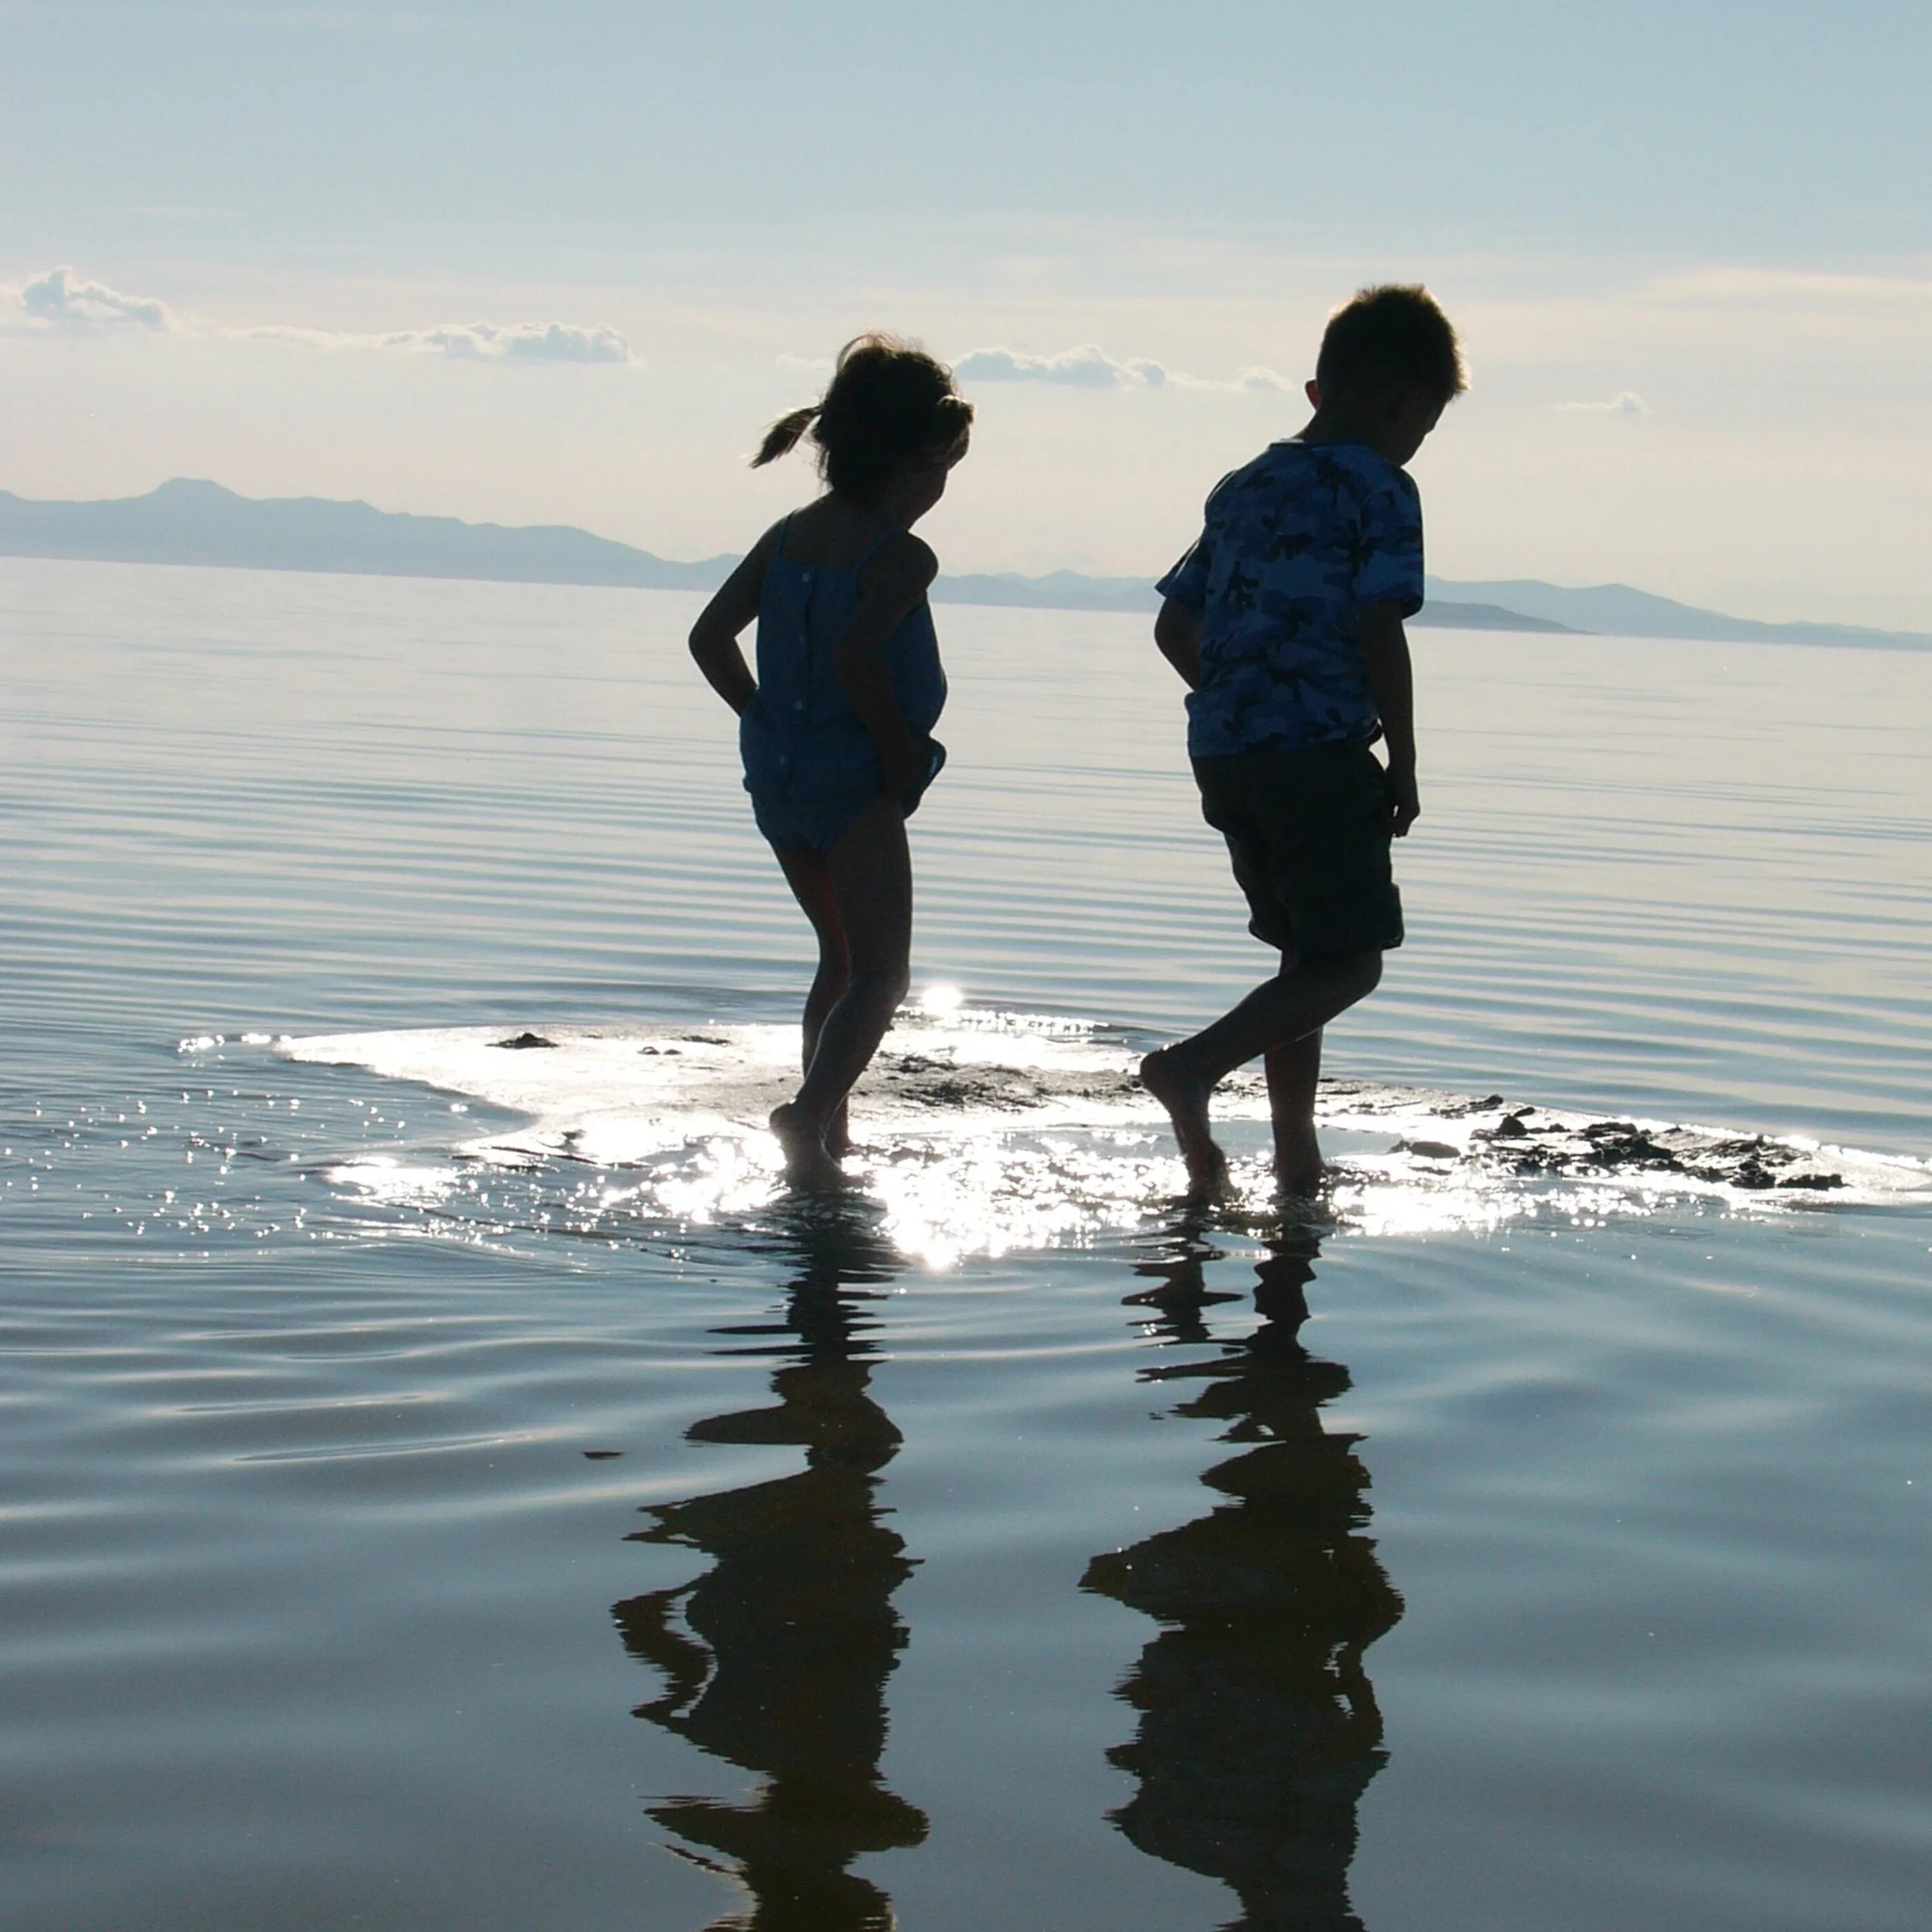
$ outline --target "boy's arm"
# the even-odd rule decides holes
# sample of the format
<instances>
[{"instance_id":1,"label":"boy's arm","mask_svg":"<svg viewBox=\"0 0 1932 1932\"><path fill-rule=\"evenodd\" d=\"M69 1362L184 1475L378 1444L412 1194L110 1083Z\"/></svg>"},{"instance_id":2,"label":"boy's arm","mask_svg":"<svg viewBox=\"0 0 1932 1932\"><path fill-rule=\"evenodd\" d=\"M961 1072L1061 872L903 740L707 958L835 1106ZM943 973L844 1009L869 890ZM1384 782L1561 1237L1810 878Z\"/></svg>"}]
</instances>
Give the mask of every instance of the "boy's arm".
<instances>
[{"instance_id":1,"label":"boy's arm","mask_svg":"<svg viewBox=\"0 0 1932 1932\"><path fill-rule=\"evenodd\" d=\"M1198 689L1201 677L1200 647L1202 628L1202 613L1170 597L1164 599L1154 627L1156 647L1191 689Z\"/></svg>"},{"instance_id":2,"label":"boy's arm","mask_svg":"<svg viewBox=\"0 0 1932 1932\"><path fill-rule=\"evenodd\" d=\"M1402 622L1402 606L1393 602L1366 605L1361 611L1360 638L1368 691L1380 714L1388 757L1388 777L1392 795L1389 826L1394 837L1403 837L1420 813L1417 784L1412 664Z\"/></svg>"},{"instance_id":3,"label":"boy's arm","mask_svg":"<svg viewBox=\"0 0 1932 1932\"><path fill-rule=\"evenodd\" d=\"M938 572L937 556L923 542L907 533L882 546L862 580L858 607L832 653L835 675L878 751L886 795L899 800L913 793L925 776L925 748L915 745L892 689L884 647L900 625L923 599Z\"/></svg>"},{"instance_id":4,"label":"boy's arm","mask_svg":"<svg viewBox=\"0 0 1932 1932\"><path fill-rule=\"evenodd\" d=\"M778 538L776 527L764 536L733 572L705 608L689 634L689 650L706 680L735 713L742 714L757 694L757 683L737 642L739 634L756 618L764 578Z\"/></svg>"}]
</instances>

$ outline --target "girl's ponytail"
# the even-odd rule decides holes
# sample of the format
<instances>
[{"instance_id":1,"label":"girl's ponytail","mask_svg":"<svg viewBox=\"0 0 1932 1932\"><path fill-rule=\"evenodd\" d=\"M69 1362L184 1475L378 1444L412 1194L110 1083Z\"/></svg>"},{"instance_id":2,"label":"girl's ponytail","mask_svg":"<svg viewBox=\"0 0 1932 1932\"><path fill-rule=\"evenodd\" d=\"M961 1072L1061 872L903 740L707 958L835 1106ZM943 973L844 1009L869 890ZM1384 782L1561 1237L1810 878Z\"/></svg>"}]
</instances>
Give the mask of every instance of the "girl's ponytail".
<instances>
[{"instance_id":1,"label":"girl's ponytail","mask_svg":"<svg viewBox=\"0 0 1932 1932\"><path fill-rule=\"evenodd\" d=\"M764 466L790 452L820 413L819 406L814 405L797 409L776 422L766 431L758 452L752 461L752 467Z\"/></svg>"}]
</instances>

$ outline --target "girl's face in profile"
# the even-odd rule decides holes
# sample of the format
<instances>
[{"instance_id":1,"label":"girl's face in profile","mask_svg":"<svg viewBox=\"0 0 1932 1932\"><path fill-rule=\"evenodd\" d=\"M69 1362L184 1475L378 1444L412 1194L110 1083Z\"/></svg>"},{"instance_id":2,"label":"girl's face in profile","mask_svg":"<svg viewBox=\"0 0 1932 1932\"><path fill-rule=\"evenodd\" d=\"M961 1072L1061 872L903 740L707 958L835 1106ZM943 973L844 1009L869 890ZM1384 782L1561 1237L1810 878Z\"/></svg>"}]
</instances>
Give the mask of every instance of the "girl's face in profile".
<instances>
[{"instance_id":1,"label":"girl's face in profile","mask_svg":"<svg viewBox=\"0 0 1932 1932\"><path fill-rule=\"evenodd\" d=\"M907 471L905 504L909 520L924 515L938 503L944 496L950 472L964 458L968 446L969 436L963 434L955 442L928 452L915 460Z\"/></svg>"}]
</instances>

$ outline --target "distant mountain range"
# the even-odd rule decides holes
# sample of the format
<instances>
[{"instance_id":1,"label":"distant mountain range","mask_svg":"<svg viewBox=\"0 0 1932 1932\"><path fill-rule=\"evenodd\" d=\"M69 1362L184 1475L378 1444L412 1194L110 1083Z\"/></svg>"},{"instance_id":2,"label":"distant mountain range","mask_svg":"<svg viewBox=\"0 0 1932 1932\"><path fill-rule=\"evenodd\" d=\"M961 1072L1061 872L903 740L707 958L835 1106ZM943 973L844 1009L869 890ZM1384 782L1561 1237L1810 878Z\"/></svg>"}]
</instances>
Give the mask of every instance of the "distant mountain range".
<instances>
[{"instance_id":1,"label":"distant mountain range","mask_svg":"<svg viewBox=\"0 0 1932 1932\"><path fill-rule=\"evenodd\" d=\"M248 500L212 482L176 478L138 498L87 502L33 501L0 490L0 556L704 591L716 587L738 560L730 554L681 563L567 526L507 526L379 511L366 503L311 499ZM1851 626L1755 622L1690 606L1618 584L1572 590L1534 580L1467 582L1430 579L1429 603L1414 622L1456 628L1738 641L1932 647L1932 637ZM940 578L932 594L937 602L1054 609L1151 612L1159 602L1149 580L1088 577L1065 570L1039 577L994 574Z\"/></svg>"},{"instance_id":2,"label":"distant mountain range","mask_svg":"<svg viewBox=\"0 0 1932 1932\"><path fill-rule=\"evenodd\" d=\"M1531 618L1553 620L1574 631L1626 637L1744 642L1804 643L1913 649L1932 648L1932 635L1859 626L1799 622L1772 622L1744 619L1690 605L1618 584L1570 589L1534 580L1452 581L1430 578L1426 588L1432 601L1439 594L1497 602Z\"/></svg>"},{"instance_id":3,"label":"distant mountain range","mask_svg":"<svg viewBox=\"0 0 1932 1932\"><path fill-rule=\"evenodd\" d=\"M707 590L720 584L736 559L723 556L694 563L674 563L570 526L511 527L380 511L365 503L309 498L265 500L244 498L212 482L176 478L138 498L87 502L35 502L0 491L0 555L388 575Z\"/></svg>"}]
</instances>

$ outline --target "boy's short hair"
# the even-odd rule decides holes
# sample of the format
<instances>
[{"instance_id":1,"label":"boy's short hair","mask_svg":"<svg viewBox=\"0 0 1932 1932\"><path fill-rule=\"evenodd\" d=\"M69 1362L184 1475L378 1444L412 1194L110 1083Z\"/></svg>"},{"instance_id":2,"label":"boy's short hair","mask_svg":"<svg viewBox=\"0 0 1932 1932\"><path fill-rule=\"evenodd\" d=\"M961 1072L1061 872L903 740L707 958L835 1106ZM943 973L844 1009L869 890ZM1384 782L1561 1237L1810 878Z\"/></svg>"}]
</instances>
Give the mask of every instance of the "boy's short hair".
<instances>
[{"instance_id":1,"label":"boy's short hair","mask_svg":"<svg viewBox=\"0 0 1932 1932\"><path fill-rule=\"evenodd\" d=\"M1316 380L1325 394L1382 392L1403 383L1418 383L1448 400L1466 388L1467 378L1456 332L1438 303L1424 286L1381 285L1364 288L1331 316L1324 334L1316 364Z\"/></svg>"}]
</instances>

